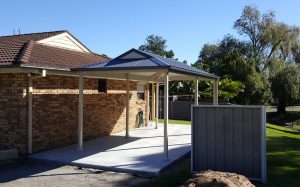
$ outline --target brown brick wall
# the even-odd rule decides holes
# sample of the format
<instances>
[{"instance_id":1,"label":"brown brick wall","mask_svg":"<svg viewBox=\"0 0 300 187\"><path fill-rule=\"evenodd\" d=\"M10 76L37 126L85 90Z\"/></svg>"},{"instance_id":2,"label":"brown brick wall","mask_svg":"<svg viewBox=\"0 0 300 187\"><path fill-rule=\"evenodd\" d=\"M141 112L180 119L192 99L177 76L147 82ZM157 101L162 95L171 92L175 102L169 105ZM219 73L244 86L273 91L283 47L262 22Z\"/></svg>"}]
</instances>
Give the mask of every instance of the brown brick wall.
<instances>
[{"instance_id":1,"label":"brown brick wall","mask_svg":"<svg viewBox=\"0 0 300 187\"><path fill-rule=\"evenodd\" d=\"M51 75L44 78L34 79L33 84L33 152L37 152L49 149L76 143L77 141L78 105L78 77L54 76ZM117 80L107 80L107 93L98 93L98 83L97 79L90 79L84 78L84 123L83 128L84 136L84 140L88 140L118 132L125 130L126 86L126 82ZM27 145L27 96L26 92L28 81L26 74L0 74L1 83L0 100L0 139L1 140L0 146L14 147L18 148L21 153L26 153ZM130 100L130 120L131 128L137 124L137 112L140 107L146 113L145 101L137 100L136 95L137 82L131 82L130 91L131 95Z\"/></svg>"},{"instance_id":2,"label":"brown brick wall","mask_svg":"<svg viewBox=\"0 0 300 187\"><path fill-rule=\"evenodd\" d=\"M17 148L21 152L26 152L27 148L27 98L26 98L27 78L26 74L6 74L0 73L0 148Z\"/></svg>"}]
</instances>

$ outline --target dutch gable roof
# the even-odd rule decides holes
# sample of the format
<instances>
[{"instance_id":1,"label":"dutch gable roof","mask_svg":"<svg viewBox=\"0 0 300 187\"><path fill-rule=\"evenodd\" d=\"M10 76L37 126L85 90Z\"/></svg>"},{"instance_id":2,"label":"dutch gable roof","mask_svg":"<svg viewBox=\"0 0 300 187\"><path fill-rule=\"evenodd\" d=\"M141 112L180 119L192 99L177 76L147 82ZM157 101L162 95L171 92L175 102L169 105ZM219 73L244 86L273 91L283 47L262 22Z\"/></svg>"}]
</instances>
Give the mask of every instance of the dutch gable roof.
<instances>
[{"instance_id":1,"label":"dutch gable roof","mask_svg":"<svg viewBox=\"0 0 300 187\"><path fill-rule=\"evenodd\" d=\"M0 36L0 66L35 67L40 68L63 69L67 69L76 68L88 65L107 60L108 58L101 55L95 54L88 49L67 31L63 30L64 31L59 31L36 33L26 34L7 36ZM54 41L62 37L68 37L70 41L74 41L74 44L73 48L67 48L59 47L59 45L55 45ZM77 45L81 48L75 49L75 45Z\"/></svg>"},{"instance_id":2,"label":"dutch gable roof","mask_svg":"<svg viewBox=\"0 0 300 187\"><path fill-rule=\"evenodd\" d=\"M179 72L183 73L197 76L201 76L214 79L218 78L217 76L196 68L174 59L167 58L148 52L135 49L132 49L113 59L109 60L105 62L98 63L81 68L81 70L128 70L133 69L131 70L138 69L167 69L175 72Z\"/></svg>"}]
</instances>

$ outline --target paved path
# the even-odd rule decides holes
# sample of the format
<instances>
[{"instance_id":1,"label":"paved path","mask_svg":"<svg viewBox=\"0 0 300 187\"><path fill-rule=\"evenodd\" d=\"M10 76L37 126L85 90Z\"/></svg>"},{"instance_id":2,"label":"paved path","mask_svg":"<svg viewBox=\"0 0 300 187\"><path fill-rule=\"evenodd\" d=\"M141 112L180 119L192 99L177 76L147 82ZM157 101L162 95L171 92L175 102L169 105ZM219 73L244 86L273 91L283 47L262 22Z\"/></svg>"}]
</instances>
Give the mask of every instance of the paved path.
<instances>
[{"instance_id":1,"label":"paved path","mask_svg":"<svg viewBox=\"0 0 300 187\"><path fill-rule=\"evenodd\" d=\"M124 133L120 133L90 141L84 142L84 151L76 151L77 145L73 145L36 154L32 155L31 158L47 161L54 161L69 165L79 165L85 167L101 169L111 171L125 172L134 173L143 176L152 176L158 174L161 170L186 154L190 151L191 134L190 125L168 125L169 143L169 160L166 160L163 151L163 127L161 124L158 129L154 129L154 127L134 129L130 131L130 138L124 138Z\"/></svg>"}]
</instances>

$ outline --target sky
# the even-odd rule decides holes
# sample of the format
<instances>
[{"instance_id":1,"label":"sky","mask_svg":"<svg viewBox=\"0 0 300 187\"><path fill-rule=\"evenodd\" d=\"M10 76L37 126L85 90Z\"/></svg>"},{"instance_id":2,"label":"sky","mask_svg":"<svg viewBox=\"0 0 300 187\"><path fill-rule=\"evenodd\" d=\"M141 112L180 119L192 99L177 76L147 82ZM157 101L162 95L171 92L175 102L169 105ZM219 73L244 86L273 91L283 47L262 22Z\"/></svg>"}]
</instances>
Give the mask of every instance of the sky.
<instances>
[{"instance_id":1,"label":"sky","mask_svg":"<svg viewBox=\"0 0 300 187\"><path fill-rule=\"evenodd\" d=\"M91 50L96 53L105 54L111 57L115 57L123 53L132 48L136 48L145 43L145 38L149 35L153 34L161 36L167 40L167 50L172 49L175 53L175 57L181 61L187 60L189 64L195 62L204 43L215 43L222 39L225 34L237 34L233 29L233 24L241 15L242 10L244 6L249 5L255 6L262 12L268 12L272 10L276 12L277 20L292 25L300 26L300 1L298 0L226 0L134 0L50 0L28 0L24 1L18 0L3 0L0 4L0 35L11 35L13 31L20 29L22 33L41 32L59 30L68 30Z\"/></svg>"}]
</instances>

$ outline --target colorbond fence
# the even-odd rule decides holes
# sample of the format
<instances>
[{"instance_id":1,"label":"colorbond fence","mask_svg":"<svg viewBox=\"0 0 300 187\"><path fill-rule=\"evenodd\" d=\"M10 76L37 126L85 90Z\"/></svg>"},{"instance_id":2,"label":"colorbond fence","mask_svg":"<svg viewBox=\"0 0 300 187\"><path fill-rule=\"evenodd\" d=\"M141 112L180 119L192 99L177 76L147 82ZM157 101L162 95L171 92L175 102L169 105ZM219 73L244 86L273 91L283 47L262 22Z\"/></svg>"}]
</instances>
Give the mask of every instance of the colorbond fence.
<instances>
[{"instance_id":1,"label":"colorbond fence","mask_svg":"<svg viewBox=\"0 0 300 187\"><path fill-rule=\"evenodd\" d=\"M212 170L234 172L244 175L250 179L259 180L266 183L266 151L265 128L266 120L265 107L261 106L241 106L237 105L213 106L192 106L192 171L195 172L211 169Z\"/></svg>"}]
</instances>

